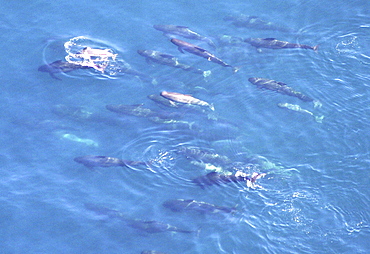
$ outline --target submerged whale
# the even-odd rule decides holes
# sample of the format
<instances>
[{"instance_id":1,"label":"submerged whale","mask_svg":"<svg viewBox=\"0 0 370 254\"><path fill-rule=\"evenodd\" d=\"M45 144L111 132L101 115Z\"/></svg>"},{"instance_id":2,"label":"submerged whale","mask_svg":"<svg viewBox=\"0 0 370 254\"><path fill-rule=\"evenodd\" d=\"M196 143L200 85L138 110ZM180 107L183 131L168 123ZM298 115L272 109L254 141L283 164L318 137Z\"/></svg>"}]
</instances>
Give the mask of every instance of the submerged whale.
<instances>
[{"instance_id":1,"label":"submerged whale","mask_svg":"<svg viewBox=\"0 0 370 254\"><path fill-rule=\"evenodd\" d=\"M205 77L209 76L211 73L211 71L204 71L185 64L179 63L177 58L171 55L163 53L158 51L150 50L138 50L137 53L146 58L147 63L153 62L164 65L170 66L176 68L182 69L186 71L189 71L194 73L201 74Z\"/></svg>"},{"instance_id":2,"label":"submerged whale","mask_svg":"<svg viewBox=\"0 0 370 254\"><path fill-rule=\"evenodd\" d=\"M208 173L207 175L196 178L191 181L196 184L202 188L204 190L205 186L218 185L225 184L233 182L235 183L240 182L246 182L247 186L249 187L253 187L257 179L258 179L265 176L267 174L261 173L263 174L254 172L250 177L246 174L239 171L234 174L228 175L215 172Z\"/></svg>"},{"instance_id":3,"label":"submerged whale","mask_svg":"<svg viewBox=\"0 0 370 254\"><path fill-rule=\"evenodd\" d=\"M316 122L321 123L324 118L324 116L317 116L313 113L307 110L302 108L298 105L286 103L278 103L278 105L276 105L280 108L283 108L294 111L310 115L314 118Z\"/></svg>"},{"instance_id":4,"label":"submerged whale","mask_svg":"<svg viewBox=\"0 0 370 254\"><path fill-rule=\"evenodd\" d=\"M67 117L75 120L82 121L90 120L94 117L94 113L83 107L79 106L73 106L62 104L56 104L58 105L54 105L51 107L51 111L55 114L61 117Z\"/></svg>"},{"instance_id":5,"label":"submerged whale","mask_svg":"<svg viewBox=\"0 0 370 254\"><path fill-rule=\"evenodd\" d=\"M263 20L256 16L244 15L229 15L224 18L224 21L231 21L234 26L239 27L243 27L256 29L265 30L270 30L284 32L291 32L294 30L280 26L268 21Z\"/></svg>"},{"instance_id":6,"label":"submerged whale","mask_svg":"<svg viewBox=\"0 0 370 254\"><path fill-rule=\"evenodd\" d=\"M68 62L60 60L58 60L51 63L43 65L38 68L38 71L44 72L48 72L50 75L52 77L56 79L61 80L62 79L54 75L57 73L65 73L70 72L74 70L83 69L87 69L91 67L86 66L82 66L78 64Z\"/></svg>"},{"instance_id":7,"label":"submerged whale","mask_svg":"<svg viewBox=\"0 0 370 254\"><path fill-rule=\"evenodd\" d=\"M244 39L240 37L233 36L224 34L216 36L216 39L219 45L224 46L229 46L244 47L245 45Z\"/></svg>"},{"instance_id":8,"label":"submerged whale","mask_svg":"<svg viewBox=\"0 0 370 254\"><path fill-rule=\"evenodd\" d=\"M189 233L195 233L199 231L195 230L188 230L179 228L175 226L158 221L153 220L147 221L149 220L133 219L127 219L127 218L122 220L127 223L128 226L148 233L158 233L172 231L170 232Z\"/></svg>"},{"instance_id":9,"label":"submerged whale","mask_svg":"<svg viewBox=\"0 0 370 254\"><path fill-rule=\"evenodd\" d=\"M185 26L167 25L153 25L153 27L157 30L162 31L165 36L170 37L169 35L178 35L188 39L204 41L205 42L209 45L214 48L216 47L212 40L195 32L190 30L189 28Z\"/></svg>"},{"instance_id":10,"label":"submerged whale","mask_svg":"<svg viewBox=\"0 0 370 254\"><path fill-rule=\"evenodd\" d=\"M195 147L179 146L176 151L177 153L182 154L189 159L200 161L206 163L212 163L220 165L226 165L231 164L232 161L226 156L211 152L205 150L198 147Z\"/></svg>"},{"instance_id":11,"label":"submerged whale","mask_svg":"<svg viewBox=\"0 0 370 254\"><path fill-rule=\"evenodd\" d=\"M177 39L173 38L172 40L171 38L171 42L177 46L178 46L178 50L182 53L184 53L184 50L192 54L205 58L209 61L213 62L222 66L232 68L232 69L234 73L238 71L240 69L239 68L231 66L204 49L197 46L193 44Z\"/></svg>"},{"instance_id":12,"label":"submerged whale","mask_svg":"<svg viewBox=\"0 0 370 254\"><path fill-rule=\"evenodd\" d=\"M132 219L127 217L120 212L116 210L98 206L94 204L87 203L85 206L88 210L92 211L100 215L104 215L110 218L114 219L118 219L124 222L128 226L139 230L144 232L151 233L171 232L188 233L197 233L199 230L187 230L175 227L169 224L166 224L158 221L152 220Z\"/></svg>"},{"instance_id":13,"label":"submerged whale","mask_svg":"<svg viewBox=\"0 0 370 254\"><path fill-rule=\"evenodd\" d=\"M148 108L143 107L143 104L128 105L122 104L109 104L111 105L106 105L106 109L107 109L112 112L120 114L131 115L137 116L140 117L150 117L155 116L158 114L157 113Z\"/></svg>"},{"instance_id":14,"label":"submerged whale","mask_svg":"<svg viewBox=\"0 0 370 254\"><path fill-rule=\"evenodd\" d=\"M302 44L290 43L291 42L281 41L274 38L248 38L244 40L247 44L248 43L257 48L258 51L261 51L261 48L280 49L293 48L310 49L316 51L318 50L318 45L314 46L314 47Z\"/></svg>"},{"instance_id":15,"label":"submerged whale","mask_svg":"<svg viewBox=\"0 0 370 254\"><path fill-rule=\"evenodd\" d=\"M106 109L107 109L112 112L123 115L131 115L139 117L143 117L153 121L156 122L161 121L172 120L180 118L179 114L175 112L159 111L161 112L154 111L148 108L143 107L143 104L130 105L120 104L113 104L109 105L106 105Z\"/></svg>"},{"instance_id":16,"label":"submerged whale","mask_svg":"<svg viewBox=\"0 0 370 254\"><path fill-rule=\"evenodd\" d=\"M236 209L227 207L218 206L208 203L189 199L189 200L180 199L177 199L173 200L168 200L163 203L163 206L170 209L175 212L190 211L196 211L202 213L232 213L236 212Z\"/></svg>"},{"instance_id":17,"label":"submerged whale","mask_svg":"<svg viewBox=\"0 0 370 254\"><path fill-rule=\"evenodd\" d=\"M270 90L275 91L279 93L295 97L303 101L310 102L314 101L313 99L301 93L294 90L290 87L285 84L285 83L273 80L262 78L249 78L248 80L259 88L264 88Z\"/></svg>"},{"instance_id":18,"label":"submerged whale","mask_svg":"<svg viewBox=\"0 0 370 254\"><path fill-rule=\"evenodd\" d=\"M146 162L136 161L122 160L114 157L102 156L90 155L86 155L88 156L83 156L74 158L74 161L78 162L91 169L95 167L125 167L142 165L146 165Z\"/></svg>"}]
</instances>

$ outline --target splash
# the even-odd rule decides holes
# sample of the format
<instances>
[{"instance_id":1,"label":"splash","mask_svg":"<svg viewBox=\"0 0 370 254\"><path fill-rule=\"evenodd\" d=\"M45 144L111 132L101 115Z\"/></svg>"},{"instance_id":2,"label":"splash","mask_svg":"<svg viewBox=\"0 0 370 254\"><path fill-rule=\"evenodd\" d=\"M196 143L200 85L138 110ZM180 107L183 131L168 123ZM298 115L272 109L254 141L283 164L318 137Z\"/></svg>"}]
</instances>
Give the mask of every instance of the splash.
<instances>
[{"instance_id":1,"label":"splash","mask_svg":"<svg viewBox=\"0 0 370 254\"><path fill-rule=\"evenodd\" d=\"M358 38L356 35L352 34L348 34L346 35L340 36L340 38L344 38L343 40L338 43L337 44L335 48L336 49L338 53L343 54L343 53L348 54L356 54L359 48L358 42Z\"/></svg>"},{"instance_id":2,"label":"splash","mask_svg":"<svg viewBox=\"0 0 370 254\"><path fill-rule=\"evenodd\" d=\"M64 47L67 54L65 57L65 61L86 67L91 68L103 74L107 74L111 76L115 75L123 70L132 68L131 66L122 59L117 59L118 54L114 50L104 43L97 40L93 40L87 37L83 36L78 36L72 38L64 43Z\"/></svg>"}]
</instances>

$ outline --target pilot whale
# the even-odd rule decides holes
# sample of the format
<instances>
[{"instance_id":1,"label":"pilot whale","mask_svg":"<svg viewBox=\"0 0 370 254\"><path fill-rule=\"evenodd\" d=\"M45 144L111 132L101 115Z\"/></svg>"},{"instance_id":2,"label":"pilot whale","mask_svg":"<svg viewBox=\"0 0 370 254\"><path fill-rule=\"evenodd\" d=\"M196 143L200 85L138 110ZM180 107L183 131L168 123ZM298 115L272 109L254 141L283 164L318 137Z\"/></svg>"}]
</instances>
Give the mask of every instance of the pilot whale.
<instances>
[{"instance_id":1,"label":"pilot whale","mask_svg":"<svg viewBox=\"0 0 370 254\"><path fill-rule=\"evenodd\" d=\"M239 27L243 27L256 29L265 30L270 30L284 32L293 32L293 30L288 28L283 27L272 23L273 22L266 21L256 16L244 15L243 14L238 16L234 15L229 15L224 18L224 21L231 21L234 26Z\"/></svg>"},{"instance_id":2,"label":"pilot whale","mask_svg":"<svg viewBox=\"0 0 370 254\"><path fill-rule=\"evenodd\" d=\"M313 116L316 122L321 123L324 118L324 116L317 116L315 115L311 112L307 110L302 108L298 105L286 103L278 103L277 106L281 108L283 108L294 111L306 114Z\"/></svg>"},{"instance_id":3,"label":"pilot whale","mask_svg":"<svg viewBox=\"0 0 370 254\"><path fill-rule=\"evenodd\" d=\"M225 67L231 67L234 73L238 71L240 69L239 68L231 66L215 56L206 50L195 45L181 40L173 38L172 40L171 38L171 42L177 46L178 46L178 50L182 53L184 53L184 50L190 53L204 58L210 61Z\"/></svg>"},{"instance_id":4,"label":"pilot whale","mask_svg":"<svg viewBox=\"0 0 370 254\"><path fill-rule=\"evenodd\" d=\"M205 71L195 68L191 66L180 63L179 62L177 58L171 55L163 53L158 51L150 50L138 50L137 53L146 58L147 63L153 62L164 65L170 66L176 68L182 69L186 71L190 71L194 73L201 74L205 77L209 76L211 73L211 71Z\"/></svg>"},{"instance_id":5,"label":"pilot whale","mask_svg":"<svg viewBox=\"0 0 370 254\"><path fill-rule=\"evenodd\" d=\"M145 162L135 161L123 160L113 157L103 156L89 155L85 155L87 156L83 156L74 158L74 161L78 162L91 169L95 167L125 167L141 165L146 165L146 163Z\"/></svg>"},{"instance_id":6,"label":"pilot whale","mask_svg":"<svg viewBox=\"0 0 370 254\"><path fill-rule=\"evenodd\" d=\"M183 37L187 39L198 40L206 42L209 45L215 49L215 45L212 40L195 32L190 30L189 28L185 26L167 25L153 25L153 27L157 30L162 31L165 36L169 37L169 35L178 35Z\"/></svg>"},{"instance_id":7,"label":"pilot whale","mask_svg":"<svg viewBox=\"0 0 370 254\"><path fill-rule=\"evenodd\" d=\"M225 184L233 182L235 183L240 182L246 182L246 183L248 187L253 187L257 179L258 179L265 176L267 174L256 173L256 172L249 176L245 173L239 171L234 174L229 175L225 174L222 174L215 172L208 173L207 175L196 178L191 181L196 184L202 188L204 190L205 186L218 185Z\"/></svg>"},{"instance_id":8,"label":"pilot whale","mask_svg":"<svg viewBox=\"0 0 370 254\"><path fill-rule=\"evenodd\" d=\"M259 52L261 51L261 48L280 49L293 48L310 49L316 51L318 50L318 45L314 46L314 47L302 44L290 43L291 42L281 41L274 38L248 38L244 40L245 42L250 44L255 47L256 47Z\"/></svg>"},{"instance_id":9,"label":"pilot whale","mask_svg":"<svg viewBox=\"0 0 370 254\"><path fill-rule=\"evenodd\" d=\"M107 216L112 219L118 219L124 222L128 226L141 231L149 233L156 233L167 232L172 231L170 232L189 233L199 233L199 230L189 230L183 229L158 221L152 220L132 219L127 217L122 213L116 210L111 209L104 207L99 206L90 203L86 203L85 206L88 210L95 212L96 214L103 215Z\"/></svg>"},{"instance_id":10,"label":"pilot whale","mask_svg":"<svg viewBox=\"0 0 370 254\"><path fill-rule=\"evenodd\" d=\"M249 78L248 80L259 88L264 88L270 90L275 91L279 93L295 97L303 101L309 102L314 101L312 98L305 95L292 89L292 88L286 85L285 83L273 80L262 78Z\"/></svg>"},{"instance_id":11,"label":"pilot whale","mask_svg":"<svg viewBox=\"0 0 370 254\"><path fill-rule=\"evenodd\" d=\"M38 68L38 71L44 72L48 72L52 78L60 80L62 79L54 75L57 73L65 73L73 71L74 70L91 68L87 66L82 66L79 64L72 63L60 60L58 60L48 64L42 65Z\"/></svg>"},{"instance_id":12,"label":"pilot whale","mask_svg":"<svg viewBox=\"0 0 370 254\"><path fill-rule=\"evenodd\" d=\"M168 200L163 203L163 206L170 209L175 212L190 211L196 211L200 213L210 213L208 214L214 213L212 214L219 213L235 213L237 209L226 207L218 206L208 203L200 201L193 200L191 199L187 200L183 199L177 199L173 200Z\"/></svg>"},{"instance_id":13,"label":"pilot whale","mask_svg":"<svg viewBox=\"0 0 370 254\"><path fill-rule=\"evenodd\" d=\"M169 100L180 103L187 104L196 105L201 106L208 107L213 111L215 110L213 105L207 102L196 98L190 95L173 92L172 92L163 91L159 94L163 97Z\"/></svg>"},{"instance_id":14,"label":"pilot whale","mask_svg":"<svg viewBox=\"0 0 370 254\"><path fill-rule=\"evenodd\" d=\"M177 148L176 152L180 154L182 154L187 158L193 160L200 161L206 163L212 163L220 165L226 165L231 164L231 160L226 156L222 155L202 149L198 147L193 147L181 146Z\"/></svg>"},{"instance_id":15,"label":"pilot whale","mask_svg":"<svg viewBox=\"0 0 370 254\"><path fill-rule=\"evenodd\" d=\"M130 105L120 104L116 104L112 105L106 105L106 109L107 109L112 112L122 115L131 115L139 117L143 117L148 119L151 120L156 119L168 120L177 119L181 117L178 113L174 112L160 111L161 112L154 111L148 108L143 107L143 104Z\"/></svg>"}]
</instances>

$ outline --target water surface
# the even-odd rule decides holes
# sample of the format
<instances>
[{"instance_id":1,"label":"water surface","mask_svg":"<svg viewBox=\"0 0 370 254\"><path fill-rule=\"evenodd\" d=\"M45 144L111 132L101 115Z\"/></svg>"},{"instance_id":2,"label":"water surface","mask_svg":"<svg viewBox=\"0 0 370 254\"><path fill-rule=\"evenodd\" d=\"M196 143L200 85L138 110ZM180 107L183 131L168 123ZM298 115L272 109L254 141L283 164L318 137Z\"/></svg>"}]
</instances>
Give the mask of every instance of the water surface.
<instances>
[{"instance_id":1,"label":"water surface","mask_svg":"<svg viewBox=\"0 0 370 254\"><path fill-rule=\"evenodd\" d=\"M0 26L3 34L2 61L2 107L0 163L1 167L1 246L2 253L138 253L149 249L172 253L369 253L369 223L369 93L370 40L369 3L365 1L274 1L152 1L50 2L39 0L26 4L19 1L4 2L0 11ZM201 188L192 183L191 179L208 173L175 151L182 145L194 146L242 161L252 157L263 158L276 166L258 168L259 172L267 173L266 177L258 181L260 188L250 189L243 183ZM154 79L149 81L135 76L102 74L94 70L79 70L55 75L63 80L54 79L46 73L37 71L41 65L62 59L67 55L63 44L78 36L85 36L98 46L112 49L123 62ZM195 124L193 129L152 122L148 119L131 116L120 117L104 108L109 104L140 104L153 110L177 110L160 107L146 97L164 90L190 94L213 104L218 120L209 119L201 113L182 112L182 120ZM183 54L160 32L152 28L153 24L171 24L185 26L216 41L217 49L212 49L204 42L189 40L241 69L234 75L231 70L188 53ZM132 219L157 220L189 230L200 230L199 234L164 233L150 234L138 231L119 220L99 215L85 208L87 202L118 210ZM243 38L251 37L272 38L319 47L317 52L310 50L279 50L265 49L260 54L250 45L221 45L217 40L222 34ZM229 216L175 213L161 206L164 201L179 198L192 199L229 207L236 206L239 212ZM206 79L199 75L160 65L149 65L136 51L140 49L157 50L176 56L180 61L198 68L212 71L212 75ZM75 162L73 158L89 154L110 156L122 159L152 162L150 169L117 167L89 169ZM322 108L314 108L313 104L271 91L260 89L248 82L249 77L260 77L281 81L322 103ZM228 15L250 14L289 28L292 32L273 31L236 27L222 19ZM82 107L95 115L95 119L81 119L57 115L52 109L61 104L71 107ZM324 118L322 123L316 122L312 116L278 108L277 104L282 102L296 104ZM63 138L66 133L94 143L78 142Z\"/></svg>"}]
</instances>

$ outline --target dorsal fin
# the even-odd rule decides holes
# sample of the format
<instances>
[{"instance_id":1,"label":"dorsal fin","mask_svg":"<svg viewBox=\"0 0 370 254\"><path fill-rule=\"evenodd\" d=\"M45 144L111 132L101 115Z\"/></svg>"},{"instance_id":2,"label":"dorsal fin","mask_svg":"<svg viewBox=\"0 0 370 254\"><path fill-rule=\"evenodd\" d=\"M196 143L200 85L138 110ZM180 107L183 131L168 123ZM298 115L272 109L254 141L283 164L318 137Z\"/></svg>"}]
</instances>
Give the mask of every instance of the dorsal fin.
<instances>
[{"instance_id":1,"label":"dorsal fin","mask_svg":"<svg viewBox=\"0 0 370 254\"><path fill-rule=\"evenodd\" d=\"M286 84L282 82L275 82L278 84L282 86L286 86Z\"/></svg>"},{"instance_id":2,"label":"dorsal fin","mask_svg":"<svg viewBox=\"0 0 370 254\"><path fill-rule=\"evenodd\" d=\"M174 58L174 56L172 55L167 54L163 53L162 53L158 55L162 56L160 57L167 58Z\"/></svg>"},{"instance_id":3,"label":"dorsal fin","mask_svg":"<svg viewBox=\"0 0 370 254\"><path fill-rule=\"evenodd\" d=\"M193 47L203 52L208 52L204 49L202 48L195 46L197 47Z\"/></svg>"},{"instance_id":4,"label":"dorsal fin","mask_svg":"<svg viewBox=\"0 0 370 254\"><path fill-rule=\"evenodd\" d=\"M216 172L211 172L206 175L207 176L214 176L219 174Z\"/></svg>"}]
</instances>

